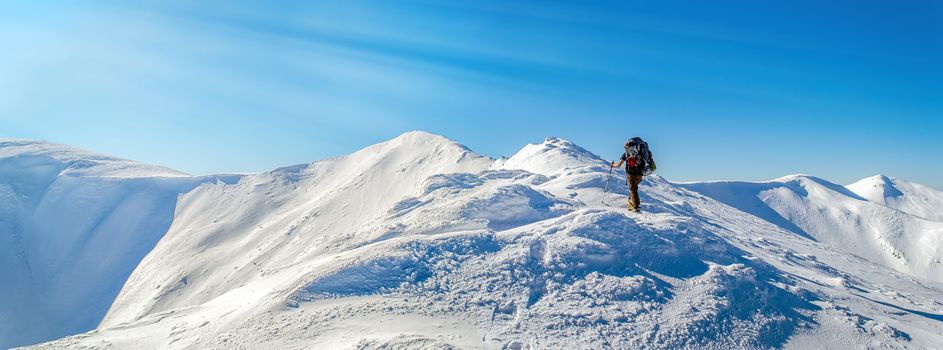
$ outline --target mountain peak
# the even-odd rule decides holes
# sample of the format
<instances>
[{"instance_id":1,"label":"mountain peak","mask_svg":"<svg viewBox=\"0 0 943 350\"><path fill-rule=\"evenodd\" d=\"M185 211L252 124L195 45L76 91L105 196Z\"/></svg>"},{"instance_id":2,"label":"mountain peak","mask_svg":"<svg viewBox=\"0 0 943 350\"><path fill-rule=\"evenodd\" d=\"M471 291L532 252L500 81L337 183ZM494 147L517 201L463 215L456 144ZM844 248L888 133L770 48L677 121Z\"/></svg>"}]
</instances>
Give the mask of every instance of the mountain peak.
<instances>
[{"instance_id":1,"label":"mountain peak","mask_svg":"<svg viewBox=\"0 0 943 350\"><path fill-rule=\"evenodd\" d=\"M563 146L575 146L575 144L567 139L551 136L545 138L543 144L553 144Z\"/></svg>"},{"instance_id":2,"label":"mountain peak","mask_svg":"<svg viewBox=\"0 0 943 350\"><path fill-rule=\"evenodd\" d=\"M863 179L858 181L860 182L864 181L872 184L876 184L893 185L896 179L887 176L882 174L878 174Z\"/></svg>"},{"instance_id":3,"label":"mountain peak","mask_svg":"<svg viewBox=\"0 0 943 350\"><path fill-rule=\"evenodd\" d=\"M887 205L889 199L902 196L904 194L897 187L894 179L884 175L879 174L862 179L845 187L860 196L872 202L883 204Z\"/></svg>"},{"instance_id":4,"label":"mountain peak","mask_svg":"<svg viewBox=\"0 0 943 350\"><path fill-rule=\"evenodd\" d=\"M415 141L438 142L445 142L454 143L456 142L443 136L420 130L414 130L405 132L391 140L408 141Z\"/></svg>"},{"instance_id":5,"label":"mountain peak","mask_svg":"<svg viewBox=\"0 0 943 350\"><path fill-rule=\"evenodd\" d=\"M870 201L926 219L936 221L943 221L943 211L939 210L943 207L943 192L931 187L884 175L875 175L846 186L847 189Z\"/></svg>"},{"instance_id":6,"label":"mountain peak","mask_svg":"<svg viewBox=\"0 0 943 350\"><path fill-rule=\"evenodd\" d=\"M591 152L566 139L555 137L547 137L543 143L534 143L526 145L519 151L504 162L500 167L506 169L520 169L548 176L556 176L573 169L591 167L608 167L607 162Z\"/></svg>"},{"instance_id":7,"label":"mountain peak","mask_svg":"<svg viewBox=\"0 0 943 350\"><path fill-rule=\"evenodd\" d=\"M812 175L802 173L798 173L794 174L786 175L769 181L772 182L781 182L783 183L800 181L805 180L809 180L818 182L821 181L826 181Z\"/></svg>"},{"instance_id":8,"label":"mountain peak","mask_svg":"<svg viewBox=\"0 0 943 350\"><path fill-rule=\"evenodd\" d=\"M424 131L415 130L406 132L392 139L372 145L362 150L363 151L375 152L382 149L389 150L405 147L412 148L417 152L421 149L432 151L440 149L452 149L471 154L477 157L484 157L474 152L466 146L446 137Z\"/></svg>"},{"instance_id":9,"label":"mountain peak","mask_svg":"<svg viewBox=\"0 0 943 350\"><path fill-rule=\"evenodd\" d=\"M865 200L862 197L845 187L822 178L806 174L794 174L785 176L772 180L768 181L768 183L781 183L789 187L804 193L808 193L810 189L814 188L821 189L826 189L838 194L860 200Z\"/></svg>"}]
</instances>

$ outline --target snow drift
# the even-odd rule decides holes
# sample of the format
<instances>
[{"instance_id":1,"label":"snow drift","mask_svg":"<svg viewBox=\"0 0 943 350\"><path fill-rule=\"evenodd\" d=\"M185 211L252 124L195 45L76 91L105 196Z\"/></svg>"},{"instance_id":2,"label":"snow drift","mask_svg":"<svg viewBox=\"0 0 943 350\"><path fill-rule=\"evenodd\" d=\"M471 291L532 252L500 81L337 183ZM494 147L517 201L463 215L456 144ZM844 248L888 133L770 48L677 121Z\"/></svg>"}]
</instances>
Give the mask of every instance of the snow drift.
<instances>
[{"instance_id":1,"label":"snow drift","mask_svg":"<svg viewBox=\"0 0 943 350\"><path fill-rule=\"evenodd\" d=\"M642 182L644 215L626 213L624 174L614 174L609 193L603 191L609 169L606 161L566 140L554 138L527 146L508 159L492 160L441 136L412 132L347 156L245 176L197 178L142 175L133 179L161 184L165 217L144 209L102 211L128 222L162 216L161 224L107 232L142 238L138 256L115 260L113 270L93 274L108 293L97 294L109 311L93 313L69 330L53 327L57 335L98 329L38 346L42 348L92 347L195 348L269 347L278 348L681 348L926 347L943 342L943 304L936 300L943 287L935 281L940 258L940 233L932 206L938 193L899 181L892 183L899 193L882 190L879 204L869 186L839 186L811 177L793 177L765 183L721 183L675 184L653 175ZM58 244L95 258L101 249L123 250L121 239L109 248L62 240L68 233L4 228L3 234ZM36 294L28 285L62 272L29 271L3 277L16 287L3 291L27 300ZM18 261L74 261L69 257L24 249L2 261L7 267ZM31 319L30 311L3 304L3 321L43 324L45 315ZM42 190L16 183L26 177L3 172L4 183L31 198ZM55 334L50 334L1 338L8 346L39 341ZM53 309L65 318L79 313L64 303ZM31 206L19 205L2 218L20 217ZM44 296L60 300L69 293L59 289ZM83 181L98 180L106 174L77 177ZM52 178L76 178L58 170ZM888 251L907 257L903 263ZM123 162L119 170L137 167ZM43 211L46 219L60 214Z\"/></svg>"}]
</instances>

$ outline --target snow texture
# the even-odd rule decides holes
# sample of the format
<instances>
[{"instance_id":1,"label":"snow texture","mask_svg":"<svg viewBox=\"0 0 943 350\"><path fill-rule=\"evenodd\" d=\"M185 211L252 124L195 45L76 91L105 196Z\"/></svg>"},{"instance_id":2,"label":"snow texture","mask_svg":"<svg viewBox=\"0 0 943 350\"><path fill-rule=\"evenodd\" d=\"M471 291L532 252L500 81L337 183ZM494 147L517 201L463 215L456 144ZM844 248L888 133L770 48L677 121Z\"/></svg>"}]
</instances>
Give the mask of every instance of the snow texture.
<instances>
[{"instance_id":1,"label":"snow texture","mask_svg":"<svg viewBox=\"0 0 943 350\"><path fill-rule=\"evenodd\" d=\"M109 163L116 173L139 177L111 176L103 169L77 176L62 171L79 158L76 150L37 145L54 166L29 161L15 149L0 150L2 212L4 284L0 318L0 346L24 345L80 333L35 347L43 349L80 348L228 349L233 348L432 349L648 348L652 349L809 348L934 348L943 342L943 287L940 283L941 235L939 190L884 177L866 179L845 188L811 176L792 176L762 183L728 182L675 184L653 175L641 183L643 215L626 212L625 173L616 169L606 192L608 162L568 141L554 138L526 146L512 157L492 160L446 138L422 132L412 132L347 156L245 176L166 177L174 172L127 162Z\"/></svg>"}]
</instances>

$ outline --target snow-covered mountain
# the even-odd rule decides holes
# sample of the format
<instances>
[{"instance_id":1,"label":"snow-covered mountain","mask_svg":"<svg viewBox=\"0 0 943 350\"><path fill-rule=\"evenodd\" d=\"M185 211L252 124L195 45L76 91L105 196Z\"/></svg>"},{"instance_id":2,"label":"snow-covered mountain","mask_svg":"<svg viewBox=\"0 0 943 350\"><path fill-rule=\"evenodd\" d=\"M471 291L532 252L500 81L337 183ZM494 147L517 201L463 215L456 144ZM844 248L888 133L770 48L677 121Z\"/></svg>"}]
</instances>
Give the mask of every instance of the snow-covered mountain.
<instances>
[{"instance_id":1,"label":"snow-covered mountain","mask_svg":"<svg viewBox=\"0 0 943 350\"><path fill-rule=\"evenodd\" d=\"M894 179L881 175L868 177L845 187L857 195L870 201L876 203L911 214L915 216L939 222L943 220L943 191L937 190L933 188L899 179Z\"/></svg>"},{"instance_id":2,"label":"snow-covered mountain","mask_svg":"<svg viewBox=\"0 0 943 350\"><path fill-rule=\"evenodd\" d=\"M178 194L188 192L201 183L228 179L224 176L194 177L172 170L92 153L61 145L14 139L0 139L0 267L0 347L51 339L86 331L95 326L110 307L125 280L165 233L173 221Z\"/></svg>"},{"instance_id":3,"label":"snow-covered mountain","mask_svg":"<svg viewBox=\"0 0 943 350\"><path fill-rule=\"evenodd\" d=\"M642 183L644 215L626 212L624 173L615 172L605 193L609 163L568 141L554 138L527 146L510 158L493 160L445 138L421 132L412 132L343 157L243 176L188 177L175 172L107 158L114 175L102 168L83 174L71 165L91 157L56 145L4 140L0 153L0 194L5 197L2 218L4 282L0 319L0 346L24 344L91 329L97 330L44 344L40 348L451 348L850 348L854 347L931 348L943 342L943 284L939 284L940 252L939 190L889 179L878 200L870 183L840 186L810 176L794 176L763 183L734 182L675 184L653 175ZM54 165L49 170L25 160L38 151ZM46 182L83 194L67 196ZM25 334L30 327L41 327L45 333ZM99 189L107 182L117 194Z\"/></svg>"},{"instance_id":4,"label":"snow-covered mountain","mask_svg":"<svg viewBox=\"0 0 943 350\"><path fill-rule=\"evenodd\" d=\"M711 197L719 201L764 219L783 228L903 272L938 282L943 282L943 221L934 221L925 218L941 216L943 206L932 207L937 203L942 204L940 192L923 186L896 181L907 193L897 190L894 183L884 176L876 176L862 180L846 188L812 176L794 175L765 182L715 182L678 184L683 187Z\"/></svg>"}]
</instances>

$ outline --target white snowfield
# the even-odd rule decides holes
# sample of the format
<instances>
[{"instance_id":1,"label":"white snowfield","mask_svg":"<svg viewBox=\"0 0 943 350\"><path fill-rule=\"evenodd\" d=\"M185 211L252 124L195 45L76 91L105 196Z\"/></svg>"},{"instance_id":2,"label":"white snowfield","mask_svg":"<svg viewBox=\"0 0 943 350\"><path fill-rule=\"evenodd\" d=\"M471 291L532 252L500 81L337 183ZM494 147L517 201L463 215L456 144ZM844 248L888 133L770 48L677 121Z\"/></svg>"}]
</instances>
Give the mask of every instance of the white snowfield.
<instances>
[{"instance_id":1,"label":"white snowfield","mask_svg":"<svg viewBox=\"0 0 943 350\"><path fill-rule=\"evenodd\" d=\"M42 349L231 349L235 348L342 349L526 349L935 348L943 344L942 193L928 187L879 176L845 187L810 176L792 176L763 183L725 182L675 184L653 175L642 182L643 215L627 213L624 172L614 171L606 194L608 162L562 138L529 145L507 159L493 160L445 138L422 132L412 132L347 156L250 175L189 177L170 170L98 156L83 168L84 152L60 146L0 138L0 281L0 347L26 345L84 332L35 346Z\"/></svg>"}]
</instances>

